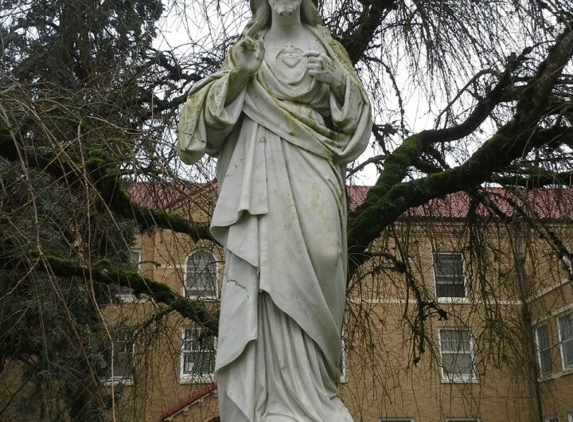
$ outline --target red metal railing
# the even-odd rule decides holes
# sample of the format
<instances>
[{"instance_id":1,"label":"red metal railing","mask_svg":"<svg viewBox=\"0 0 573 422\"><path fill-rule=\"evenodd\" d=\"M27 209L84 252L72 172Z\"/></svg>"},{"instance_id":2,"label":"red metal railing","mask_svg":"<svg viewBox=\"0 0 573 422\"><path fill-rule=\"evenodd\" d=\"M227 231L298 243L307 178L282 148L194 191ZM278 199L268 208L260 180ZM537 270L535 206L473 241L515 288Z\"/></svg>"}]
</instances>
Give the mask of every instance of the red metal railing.
<instances>
[{"instance_id":1,"label":"red metal railing","mask_svg":"<svg viewBox=\"0 0 573 422\"><path fill-rule=\"evenodd\" d=\"M214 382L205 389L200 391L167 410L161 415L160 422L164 422L169 420L181 412L197 403L210 394L217 390L217 384L218 383Z\"/></svg>"}]
</instances>

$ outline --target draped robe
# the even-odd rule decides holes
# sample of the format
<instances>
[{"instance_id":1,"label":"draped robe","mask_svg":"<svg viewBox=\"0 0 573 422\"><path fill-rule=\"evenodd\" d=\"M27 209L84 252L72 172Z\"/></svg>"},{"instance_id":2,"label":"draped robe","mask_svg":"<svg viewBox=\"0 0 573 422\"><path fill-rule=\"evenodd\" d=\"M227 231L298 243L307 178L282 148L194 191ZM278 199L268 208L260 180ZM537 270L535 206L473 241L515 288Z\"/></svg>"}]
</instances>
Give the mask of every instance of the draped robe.
<instances>
[{"instance_id":1,"label":"draped robe","mask_svg":"<svg viewBox=\"0 0 573 422\"><path fill-rule=\"evenodd\" d=\"M225 105L230 72L235 64L229 56L221 71L196 84L181 114L178 152L185 163L195 162L205 153L218 156L217 169L219 196L211 223L211 234L225 247L226 260L222 294L215 376L218 382L221 417L222 422L252 422L353 421L337 394L341 353L341 329L345 298L346 274L346 209L344 176L345 164L355 159L366 147L371 127L369 102L345 52L323 27L308 27L330 57L343 65L346 79L344 98L337 98L328 86L313 78L310 83L285 84L266 60L235 101Z\"/></svg>"}]
</instances>

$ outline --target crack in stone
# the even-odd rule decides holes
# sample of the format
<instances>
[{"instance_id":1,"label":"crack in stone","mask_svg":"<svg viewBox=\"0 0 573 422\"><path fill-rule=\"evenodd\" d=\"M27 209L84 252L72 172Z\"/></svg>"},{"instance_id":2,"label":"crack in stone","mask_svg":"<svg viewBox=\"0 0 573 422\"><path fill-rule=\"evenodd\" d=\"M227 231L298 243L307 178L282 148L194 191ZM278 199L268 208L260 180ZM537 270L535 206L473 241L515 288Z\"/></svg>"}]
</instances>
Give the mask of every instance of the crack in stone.
<instances>
[{"instance_id":1,"label":"crack in stone","mask_svg":"<svg viewBox=\"0 0 573 422\"><path fill-rule=\"evenodd\" d=\"M238 282L237 280L233 279L227 279L227 283L232 283L235 285L239 288L245 291L247 298L249 298L249 295L246 286L243 285Z\"/></svg>"}]
</instances>

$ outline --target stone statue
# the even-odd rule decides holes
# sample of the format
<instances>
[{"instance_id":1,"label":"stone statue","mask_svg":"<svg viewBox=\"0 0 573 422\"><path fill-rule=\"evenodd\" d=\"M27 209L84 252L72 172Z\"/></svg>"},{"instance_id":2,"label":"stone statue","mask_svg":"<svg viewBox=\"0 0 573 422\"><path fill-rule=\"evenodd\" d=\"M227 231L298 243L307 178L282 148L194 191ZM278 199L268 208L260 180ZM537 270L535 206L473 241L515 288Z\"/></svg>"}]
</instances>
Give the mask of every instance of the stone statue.
<instances>
[{"instance_id":1,"label":"stone statue","mask_svg":"<svg viewBox=\"0 0 573 422\"><path fill-rule=\"evenodd\" d=\"M369 102L343 47L334 40L322 24L313 0L251 0L252 19L241 38L231 49L221 70L195 85L181 113L178 149L181 159L188 164L195 162L205 153L216 155L219 196L211 223L212 235L225 247L226 253L215 377L218 382L221 421L226 422L254 422L353 421L338 396L341 353L341 329L345 298L347 257L346 238L345 165L362 153L368 142L371 126Z\"/></svg>"}]
</instances>

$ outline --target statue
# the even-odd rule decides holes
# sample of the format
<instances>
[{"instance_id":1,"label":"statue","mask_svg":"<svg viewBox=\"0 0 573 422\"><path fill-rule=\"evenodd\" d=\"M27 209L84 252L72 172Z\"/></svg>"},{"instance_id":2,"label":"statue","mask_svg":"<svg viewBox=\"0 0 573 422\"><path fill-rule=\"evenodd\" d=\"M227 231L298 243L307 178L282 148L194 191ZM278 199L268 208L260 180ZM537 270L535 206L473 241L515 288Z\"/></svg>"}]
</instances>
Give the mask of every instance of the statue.
<instances>
[{"instance_id":1,"label":"statue","mask_svg":"<svg viewBox=\"0 0 573 422\"><path fill-rule=\"evenodd\" d=\"M211 223L212 235L225 247L226 253L215 376L218 382L221 421L226 422L294 422L311 421L334 422L353 421L338 396L341 353L341 329L345 298L347 258L346 239L345 165L362 153L368 142L371 126L369 102L343 47L333 39L322 23L313 0L251 0L252 19L241 38L231 49L221 70L195 85L181 113L178 149L181 159L190 165L206 153L216 155L219 196Z\"/></svg>"}]
</instances>

